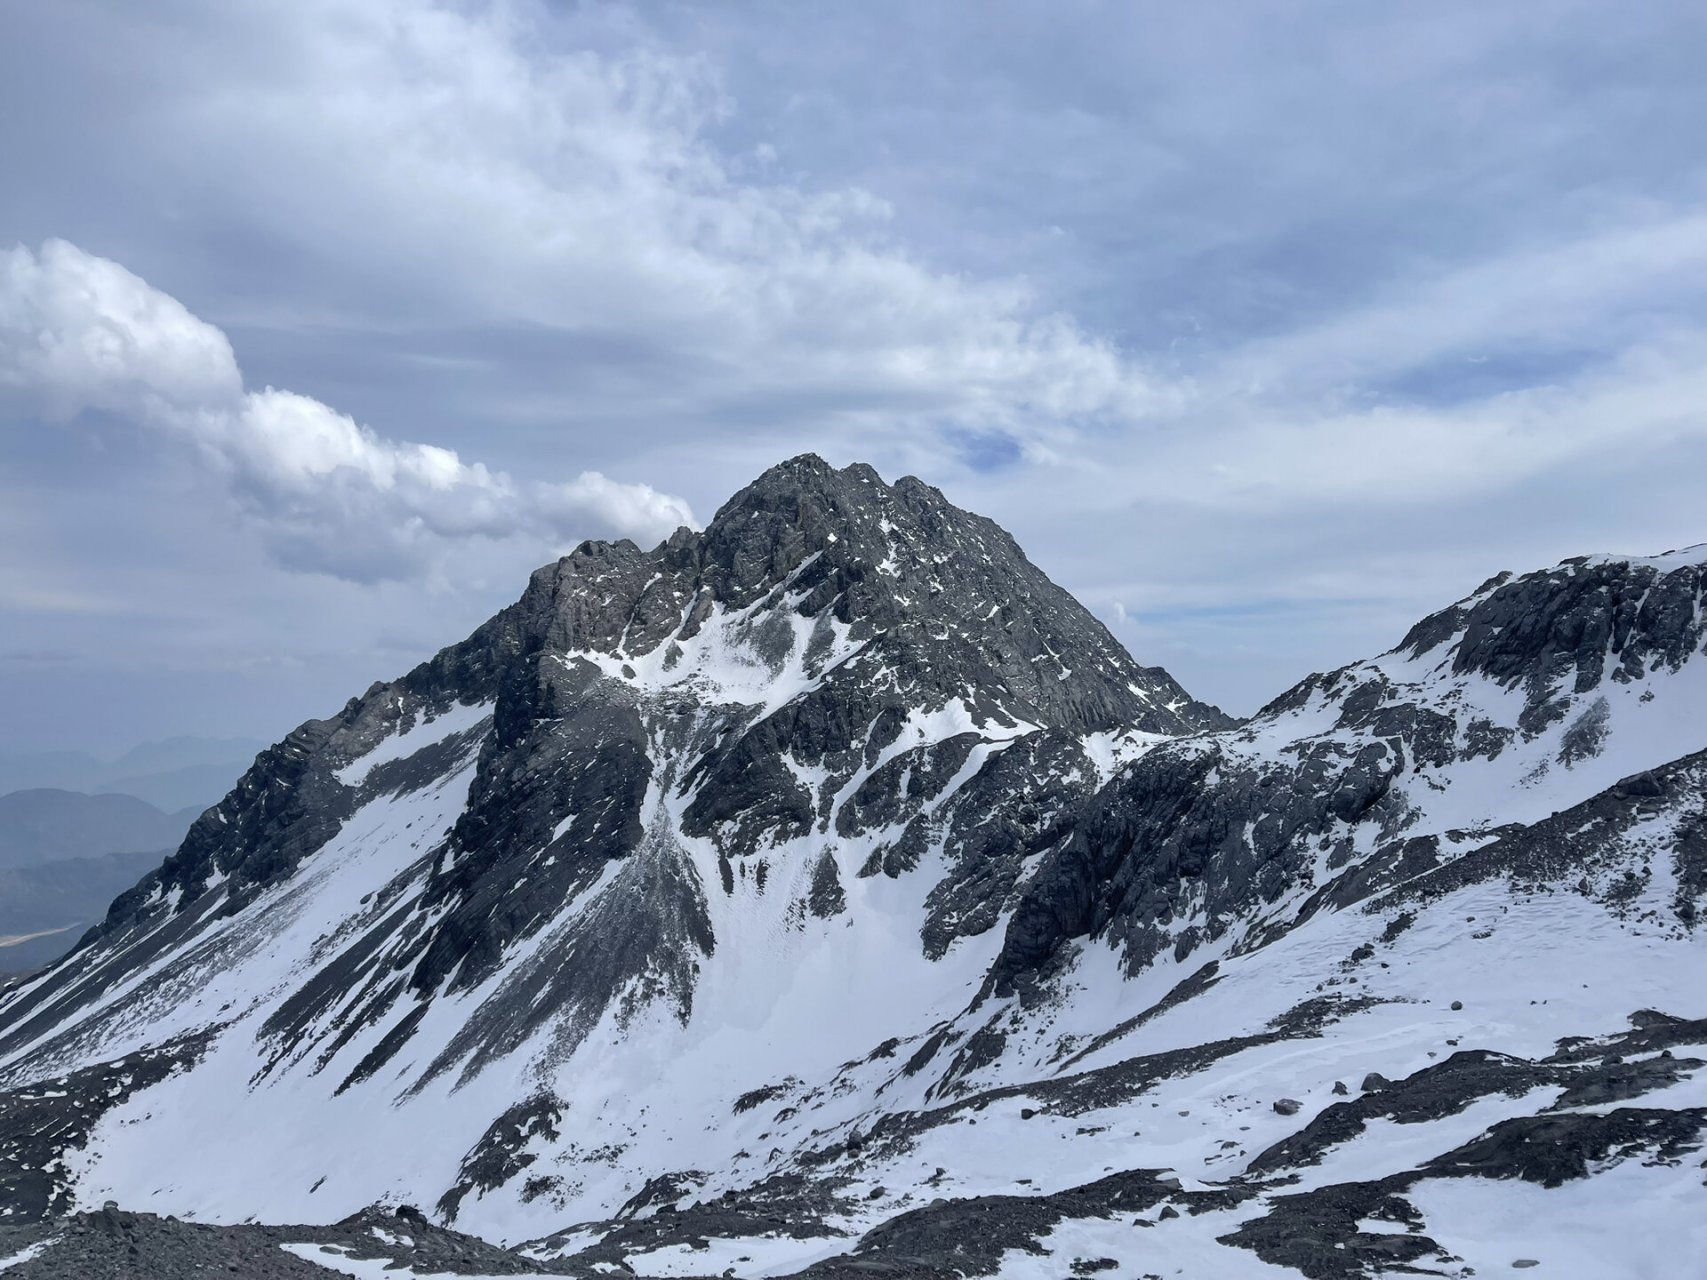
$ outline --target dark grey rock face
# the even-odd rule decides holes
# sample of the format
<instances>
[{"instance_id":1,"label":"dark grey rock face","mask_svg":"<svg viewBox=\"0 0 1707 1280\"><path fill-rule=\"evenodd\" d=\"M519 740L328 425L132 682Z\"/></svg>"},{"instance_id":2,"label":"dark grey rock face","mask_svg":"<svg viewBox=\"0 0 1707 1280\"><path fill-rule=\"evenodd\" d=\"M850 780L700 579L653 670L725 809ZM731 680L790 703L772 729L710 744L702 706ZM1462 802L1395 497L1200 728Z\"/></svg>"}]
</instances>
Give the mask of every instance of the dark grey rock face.
<instances>
[{"instance_id":1,"label":"dark grey rock face","mask_svg":"<svg viewBox=\"0 0 1707 1280\"><path fill-rule=\"evenodd\" d=\"M940 1201L896 1216L861 1239L850 1255L810 1267L804 1277L831 1277L902 1272L923 1275L996 1275L1009 1251L1044 1255L1040 1242L1064 1219L1111 1218L1118 1214L1144 1213L1174 1200L1191 1212L1236 1204L1241 1197L1237 1191L1185 1192L1161 1170L1133 1169L1051 1195L982 1197Z\"/></svg>"},{"instance_id":2,"label":"dark grey rock face","mask_svg":"<svg viewBox=\"0 0 1707 1280\"><path fill-rule=\"evenodd\" d=\"M371 1269L394 1268L399 1275L480 1276L585 1275L584 1271L543 1263L432 1224L410 1206L376 1207L329 1226L221 1225L195 1223L112 1207L66 1216L47 1227L0 1224L0 1258L21 1258L7 1266L7 1273L25 1280L163 1280L205 1275L237 1276L245 1280L321 1280L339 1273L337 1263Z\"/></svg>"},{"instance_id":3,"label":"dark grey rock face","mask_svg":"<svg viewBox=\"0 0 1707 1280\"><path fill-rule=\"evenodd\" d=\"M1106 936L1122 946L1129 972L1137 972L1166 950L1182 961L1205 942L1214 942L1285 892L1307 882L1325 847L1328 866L1350 862L1360 825L1391 841L1405 826L1407 807L1391 793L1392 781L1405 769L1405 742L1348 745L1331 739L1304 745L1290 758L1245 758L1211 737L1157 749L1143 757L1081 809L1071 838L1043 860L1013 914L995 973L999 991L1010 990L1022 975L1042 970L1068 940L1088 936Z\"/></svg>"},{"instance_id":4,"label":"dark grey rock face","mask_svg":"<svg viewBox=\"0 0 1707 1280\"><path fill-rule=\"evenodd\" d=\"M1402 693L1362 664L1307 678L1264 708L1264 715L1299 708L1321 694L1340 698L1340 728L1371 727L1382 736L1402 733L1414 739L1417 758L1451 759L1454 739L1467 757L1497 755L1516 733L1530 738L1564 718L1577 695L1589 695L1606 682L1629 684L1657 671L1675 672L1693 656L1707 652L1707 565L1579 558L1523 576L1499 575L1471 596L1417 623L1392 653L1433 663L1443 677L1482 676L1524 695L1524 706L1514 725L1499 725L1468 712L1462 723L1402 700ZM1567 747L1576 756L1592 753L1604 721L1604 702L1586 702Z\"/></svg>"},{"instance_id":5,"label":"dark grey rock face","mask_svg":"<svg viewBox=\"0 0 1707 1280\"><path fill-rule=\"evenodd\" d=\"M1676 1160L1701 1149L1703 1132L1707 1130L1707 1107L1668 1109L1620 1108L1604 1113L1522 1117L1498 1123L1485 1136L1430 1161L1428 1168L1443 1175L1520 1179L1550 1188L1588 1175L1591 1164L1613 1155L1648 1149L1660 1160Z\"/></svg>"},{"instance_id":6,"label":"dark grey rock face","mask_svg":"<svg viewBox=\"0 0 1707 1280\"><path fill-rule=\"evenodd\" d=\"M1550 1085L1564 1088L1552 1109L1625 1101L1674 1084L1706 1064L1701 1059L1653 1058L1636 1064L1607 1060L1619 1056L1606 1046L1599 1060L1572 1061L1562 1052L1536 1062L1480 1050L1463 1050L1400 1081L1389 1082L1357 1099L1333 1104L1288 1138L1256 1156L1246 1167L1246 1175L1265 1175L1318 1163L1326 1151L1363 1133L1370 1119L1384 1119L1400 1124L1422 1124L1460 1113L1474 1102L1497 1096L1515 1098ZM1697 1023L1695 1033L1698 1037L1704 1029Z\"/></svg>"},{"instance_id":7,"label":"dark grey rock face","mask_svg":"<svg viewBox=\"0 0 1707 1280\"><path fill-rule=\"evenodd\" d=\"M1419 624L1399 648L1422 654L1453 638L1450 656L1454 673L1478 672L1506 684L1521 685L1530 696L1532 718L1545 719L1552 692L1564 682L1576 693L1589 692L1605 679L1628 682L1658 667L1676 671L1690 655L1701 652L1707 632L1700 605L1707 588L1707 569L1689 563L1665 569L1650 563L1578 558L1550 570L1507 581Z\"/></svg>"},{"instance_id":8,"label":"dark grey rock face","mask_svg":"<svg viewBox=\"0 0 1707 1280\"><path fill-rule=\"evenodd\" d=\"M561 1100L549 1095L538 1095L518 1103L499 1116L460 1164L458 1181L440 1200L438 1208L445 1220L454 1220L463 1199L472 1192L478 1194L501 1186L532 1165L537 1157L526 1149L533 1138L556 1139L565 1108Z\"/></svg>"}]
</instances>

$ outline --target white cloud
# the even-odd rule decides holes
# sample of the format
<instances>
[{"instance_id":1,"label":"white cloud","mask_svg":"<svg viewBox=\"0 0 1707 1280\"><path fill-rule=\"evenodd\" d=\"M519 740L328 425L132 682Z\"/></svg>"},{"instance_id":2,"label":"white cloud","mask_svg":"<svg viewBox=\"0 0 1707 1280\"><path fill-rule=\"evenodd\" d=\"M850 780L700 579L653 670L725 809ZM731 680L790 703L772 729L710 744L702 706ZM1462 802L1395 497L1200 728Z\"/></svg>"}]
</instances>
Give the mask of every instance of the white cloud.
<instances>
[{"instance_id":1,"label":"white cloud","mask_svg":"<svg viewBox=\"0 0 1707 1280\"><path fill-rule=\"evenodd\" d=\"M1144 495L1198 508L1279 519L1333 510L1362 514L1506 494L1527 480L1562 467L1591 469L1611 459L1680 442L1707 443L1707 332L1671 334L1662 342L1625 351L1602 367L1574 371L1557 381L1440 406L1398 402L1356 410L1302 400L1241 399L1229 394L1194 405L1186 427L1152 435L1139 451L1120 450L1127 470L1118 489L1128 499ZM1224 423L1213 430L1192 429L1217 418Z\"/></svg>"},{"instance_id":2,"label":"white cloud","mask_svg":"<svg viewBox=\"0 0 1707 1280\"><path fill-rule=\"evenodd\" d=\"M143 409L159 417L215 406L229 411L241 401L242 385L234 355L225 335L117 264L85 254L67 242L51 240L37 254L21 248L0 254L0 389L44 402L52 416L66 418L90 408L121 412Z\"/></svg>"},{"instance_id":3,"label":"white cloud","mask_svg":"<svg viewBox=\"0 0 1707 1280\"><path fill-rule=\"evenodd\" d=\"M450 542L465 539L532 539L545 549L586 531L654 539L694 520L686 502L641 484L622 484L590 470L567 482L521 482L439 446L387 439L314 398L273 388L247 392L226 335L119 265L55 240L35 252L21 246L0 254L0 390L18 411L66 419L97 409L156 430L190 445L228 481L232 493L286 566L363 580L411 576L430 569Z\"/></svg>"},{"instance_id":4,"label":"white cloud","mask_svg":"<svg viewBox=\"0 0 1707 1280\"><path fill-rule=\"evenodd\" d=\"M1691 211L1634 218L1631 222L1428 272L1419 279L1404 281L1367 305L1350 309L1325 323L1298 329L1241 351L1216 372L1219 380L1253 389L1319 395L1343 385L1371 381L1423 368L1444 358L1475 359L1490 351L1563 350L1572 353L1626 343L1680 304L1692 310L1707 273L1707 216Z\"/></svg>"},{"instance_id":5,"label":"white cloud","mask_svg":"<svg viewBox=\"0 0 1707 1280\"><path fill-rule=\"evenodd\" d=\"M930 266L892 235L890 206L856 185L817 189L791 175L754 179L718 149L712 133L734 107L706 63L637 45L618 55L575 47L556 17L519 5L457 7L393 0L355 7L311 2L272 12L251 11L189 34L203 78L179 90L185 99L149 103L155 125L184 140L183 155L163 162L216 168L245 225L319 272L375 282L371 291L321 299L322 319L352 327L397 325L400 309L421 323L530 325L566 335L629 335L669 355L672 376L639 393L708 410L765 396L831 402L839 413L879 406L890 422L1034 433L1084 419L1134 420L1166 394L1138 363L1040 299L1024 280L967 277ZM247 314L262 324L299 318L249 299Z\"/></svg>"}]
</instances>

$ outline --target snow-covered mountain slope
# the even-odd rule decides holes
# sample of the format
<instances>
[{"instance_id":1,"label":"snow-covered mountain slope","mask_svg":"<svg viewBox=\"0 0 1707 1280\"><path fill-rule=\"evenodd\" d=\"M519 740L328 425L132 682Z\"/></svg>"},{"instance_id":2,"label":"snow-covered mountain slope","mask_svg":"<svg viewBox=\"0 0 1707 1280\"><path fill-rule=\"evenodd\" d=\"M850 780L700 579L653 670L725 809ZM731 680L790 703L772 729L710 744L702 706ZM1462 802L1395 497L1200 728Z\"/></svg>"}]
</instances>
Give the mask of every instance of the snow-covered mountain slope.
<instances>
[{"instance_id":1,"label":"snow-covered mountain slope","mask_svg":"<svg viewBox=\"0 0 1707 1280\"><path fill-rule=\"evenodd\" d=\"M522 599L460 645L273 747L71 958L0 996L0 1221L45 1218L103 1202L203 1222L337 1222L376 1202L410 1205L502 1246L516 1269L654 1274L1377 1275L1406 1266L1454 1276L1535 1257L1555 1275L1644 1275L1641 1247L1607 1254L1621 1208L1640 1202L1670 1249L1707 1248L1698 1147L1707 1128L1707 1038L1697 917L1707 890L1707 549L1650 560L1583 560L1493 583L1418 625L1393 652L1302 683L1242 725L1193 700L1161 670L1140 667L996 528L921 484L802 457L766 473L697 535L684 530L655 550L594 543L536 574Z\"/></svg>"},{"instance_id":2,"label":"snow-covered mountain slope","mask_svg":"<svg viewBox=\"0 0 1707 1280\"><path fill-rule=\"evenodd\" d=\"M1348 902L1487 841L1503 826L1533 823L1633 775L1707 746L1706 549L1649 560L1580 559L1517 579L1503 574L1464 600L1422 621L1388 654L1301 682L1238 729L1189 739L1134 763L1089 807L1076 840L1056 852L1035 877L1010 929L1001 968L1005 979L1038 965L1065 939L1094 933L1120 941L1129 973L1170 949L1180 959L1235 932L1261 941L1324 901Z\"/></svg>"},{"instance_id":3,"label":"snow-covered mountain slope","mask_svg":"<svg viewBox=\"0 0 1707 1280\"><path fill-rule=\"evenodd\" d=\"M1166 735L1229 723L1157 670L1138 667L1088 614L1028 563L1006 534L913 480L889 488L867 467L838 472L805 457L773 470L729 503L702 536L683 531L649 554L627 544L589 544L535 576L524 598L464 643L270 749L156 874L116 904L99 936L69 962L11 995L0 1045L12 1080L164 1044L195 1046L196 1063L167 1087L184 1095L155 1124L211 1153L252 1138L229 1121L258 1098L290 1135L253 1186L230 1174L240 1152L187 1169L171 1203L184 1212L342 1214L392 1192L457 1207L470 1186L461 1159L513 1105L574 1078L611 1112L608 1147L630 1145L632 1084L587 1065L649 1053L703 1078L750 1070L749 1053L793 1054L808 1072L958 1008L1047 823L1118 758ZM434 1152L387 1169L348 1154L407 1141L434 1114ZM637 1152L614 1166L599 1208L616 1208L658 1153ZM154 1179L155 1126L117 1123ZM99 1176L121 1193L126 1146L101 1141ZM541 1229L558 1221L544 1204L526 1216Z\"/></svg>"}]
</instances>

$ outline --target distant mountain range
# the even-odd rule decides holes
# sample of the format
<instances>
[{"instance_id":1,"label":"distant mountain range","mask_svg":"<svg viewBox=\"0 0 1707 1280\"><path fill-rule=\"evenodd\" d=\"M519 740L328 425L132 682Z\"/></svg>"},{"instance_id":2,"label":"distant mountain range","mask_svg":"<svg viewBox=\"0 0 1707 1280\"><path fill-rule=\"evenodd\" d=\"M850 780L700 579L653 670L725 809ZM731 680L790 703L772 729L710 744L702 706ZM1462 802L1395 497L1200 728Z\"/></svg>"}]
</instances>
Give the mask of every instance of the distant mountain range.
<instances>
[{"instance_id":1,"label":"distant mountain range","mask_svg":"<svg viewBox=\"0 0 1707 1280\"><path fill-rule=\"evenodd\" d=\"M166 813L133 796L36 788L0 795L0 973L26 971L58 958L103 917L112 899L160 861L180 842L202 807Z\"/></svg>"},{"instance_id":2,"label":"distant mountain range","mask_svg":"<svg viewBox=\"0 0 1707 1280\"><path fill-rule=\"evenodd\" d=\"M0 795L0 869L14 869L107 853L164 850L176 847L202 808L198 807L169 814L134 796L118 794L91 794L48 788L37 788Z\"/></svg>"},{"instance_id":3,"label":"distant mountain range","mask_svg":"<svg viewBox=\"0 0 1707 1280\"><path fill-rule=\"evenodd\" d=\"M94 793L119 793L134 796L166 812L193 807L207 808L225 794L265 744L242 738L218 739L183 736L139 744L115 758L105 759L80 751L27 752L13 750L0 754L0 793L46 788Z\"/></svg>"},{"instance_id":4,"label":"distant mountain range","mask_svg":"<svg viewBox=\"0 0 1707 1280\"><path fill-rule=\"evenodd\" d=\"M99 922L111 901L159 863L169 850L162 848L155 850L70 858L25 868L0 868L0 973L29 971L60 957L72 947L90 927Z\"/></svg>"},{"instance_id":5,"label":"distant mountain range","mask_svg":"<svg viewBox=\"0 0 1707 1280\"><path fill-rule=\"evenodd\" d=\"M1690 1275L1707 1251L1707 931L1707 546L1653 557L1593 556L1492 580L1419 622L1392 650L1305 680L1239 722L1133 658L999 528L923 483L801 456L770 470L724 505L703 533L684 529L654 548L593 541L534 573L520 599L459 643L269 747L63 961L0 993L0 1258L29 1251L18 1275L133 1274L415 1275L1294 1277Z\"/></svg>"},{"instance_id":6,"label":"distant mountain range","mask_svg":"<svg viewBox=\"0 0 1707 1280\"><path fill-rule=\"evenodd\" d=\"M31 970L60 957L102 916L113 898L179 844L194 818L227 791L262 746L246 740L181 737L142 744L111 760L80 752L0 753L0 974Z\"/></svg>"}]
</instances>

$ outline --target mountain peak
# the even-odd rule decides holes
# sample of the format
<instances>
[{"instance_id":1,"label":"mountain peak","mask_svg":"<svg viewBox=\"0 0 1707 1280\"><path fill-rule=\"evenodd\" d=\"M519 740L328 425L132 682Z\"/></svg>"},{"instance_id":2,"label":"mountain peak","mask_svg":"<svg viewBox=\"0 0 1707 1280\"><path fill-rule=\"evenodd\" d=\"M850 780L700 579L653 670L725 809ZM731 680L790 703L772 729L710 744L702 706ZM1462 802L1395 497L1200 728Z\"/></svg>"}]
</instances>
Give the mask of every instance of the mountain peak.
<instances>
[{"instance_id":1,"label":"mountain peak","mask_svg":"<svg viewBox=\"0 0 1707 1280\"><path fill-rule=\"evenodd\" d=\"M771 467L730 498L715 514L705 532L712 539L738 534L752 519L763 516L775 519L777 528L787 527L821 536L833 532L843 534L893 497L894 491L871 466L859 463L838 470L816 454L806 453Z\"/></svg>"},{"instance_id":2,"label":"mountain peak","mask_svg":"<svg viewBox=\"0 0 1707 1280\"><path fill-rule=\"evenodd\" d=\"M1095 618L1031 562L1008 534L992 521L956 507L938 490L911 476L891 486L868 464L834 468L817 455L805 454L771 468L727 501L702 533L681 532L648 553L627 542L588 544L536 577L533 610L547 614L548 646L567 652L589 650L635 657L687 642L717 618L757 634L757 609L778 619L775 627L847 628L847 643L887 662L903 688L937 706L959 695L972 705L999 703L1024 722L1096 730L1127 723L1149 732L1180 733L1224 725L1222 713L1194 701L1163 670L1139 666Z\"/></svg>"},{"instance_id":3,"label":"mountain peak","mask_svg":"<svg viewBox=\"0 0 1707 1280\"><path fill-rule=\"evenodd\" d=\"M890 485L873 466L860 461L838 469L815 453L803 453L771 467L729 499L714 516L708 530L752 518L756 512L777 512L796 517L807 511L835 523L879 522L887 505L897 503L914 512L930 510L956 510L941 490L909 474Z\"/></svg>"},{"instance_id":4,"label":"mountain peak","mask_svg":"<svg viewBox=\"0 0 1707 1280\"><path fill-rule=\"evenodd\" d=\"M1534 700L1545 699L1567 682L1580 694L1598 685L1604 676L1628 684L1660 666L1674 671L1707 640L1700 609L1707 595L1707 547L1699 546L1656 556L1588 556L1568 558L1552 568L1517 576L1498 574L1471 595L1417 623L1394 651L1418 659L1438 650L1450 657L1455 674L1480 673L1508 686L1523 682Z\"/></svg>"}]
</instances>

